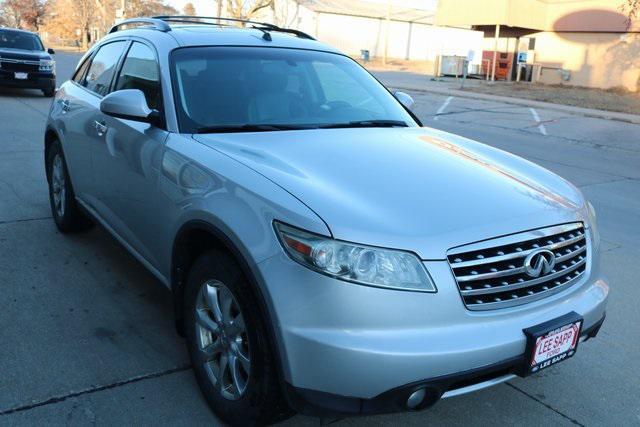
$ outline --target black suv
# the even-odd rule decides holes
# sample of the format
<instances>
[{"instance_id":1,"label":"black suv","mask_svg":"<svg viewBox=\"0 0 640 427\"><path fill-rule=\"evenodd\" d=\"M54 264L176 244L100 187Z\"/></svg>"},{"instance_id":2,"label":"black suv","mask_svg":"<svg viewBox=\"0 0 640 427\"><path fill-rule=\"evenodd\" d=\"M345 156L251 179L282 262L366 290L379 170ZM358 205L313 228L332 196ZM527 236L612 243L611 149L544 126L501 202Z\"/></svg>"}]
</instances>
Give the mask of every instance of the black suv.
<instances>
[{"instance_id":1,"label":"black suv","mask_svg":"<svg viewBox=\"0 0 640 427\"><path fill-rule=\"evenodd\" d=\"M41 89L46 97L54 96L56 87L55 68L55 62L50 55L55 53L52 48L45 51L42 41L37 34L27 31L15 29L0 28L0 86L6 86Z\"/></svg>"}]
</instances>

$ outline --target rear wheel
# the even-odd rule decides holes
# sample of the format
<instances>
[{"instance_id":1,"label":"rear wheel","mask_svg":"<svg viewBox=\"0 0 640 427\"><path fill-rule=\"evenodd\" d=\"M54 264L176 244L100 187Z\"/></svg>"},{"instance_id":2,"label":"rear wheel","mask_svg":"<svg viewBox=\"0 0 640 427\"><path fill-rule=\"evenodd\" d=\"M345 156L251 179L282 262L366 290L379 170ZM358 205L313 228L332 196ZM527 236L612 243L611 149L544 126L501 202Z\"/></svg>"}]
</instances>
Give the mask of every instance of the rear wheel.
<instances>
[{"instance_id":1,"label":"rear wheel","mask_svg":"<svg viewBox=\"0 0 640 427\"><path fill-rule=\"evenodd\" d=\"M52 215L57 227L61 232L65 233L84 230L90 227L92 223L78 207L69 177L63 153L59 141L54 141L49 149L46 163L49 186L49 195Z\"/></svg>"},{"instance_id":2,"label":"rear wheel","mask_svg":"<svg viewBox=\"0 0 640 427\"><path fill-rule=\"evenodd\" d=\"M292 413L282 399L269 342L255 299L247 281L233 259L223 252L212 250L198 258L191 269L185 291L184 314L187 342L195 375L206 399L216 414L231 425L264 425L287 418Z\"/></svg>"}]
</instances>

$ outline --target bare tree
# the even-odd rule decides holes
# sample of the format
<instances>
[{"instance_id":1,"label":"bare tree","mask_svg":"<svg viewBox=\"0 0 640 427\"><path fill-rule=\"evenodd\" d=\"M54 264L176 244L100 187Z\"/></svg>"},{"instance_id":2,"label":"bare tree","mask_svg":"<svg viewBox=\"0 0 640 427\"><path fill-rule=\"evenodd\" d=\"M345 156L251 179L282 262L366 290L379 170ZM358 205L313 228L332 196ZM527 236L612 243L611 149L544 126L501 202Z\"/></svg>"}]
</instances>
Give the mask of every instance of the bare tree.
<instances>
[{"instance_id":1,"label":"bare tree","mask_svg":"<svg viewBox=\"0 0 640 427\"><path fill-rule=\"evenodd\" d=\"M114 2L107 0L48 0L46 7L46 22L45 28L48 33L59 38L69 40L78 40L80 45L84 49L88 49L90 32L92 27L98 28L103 32L107 29L105 28L113 23L113 17L106 16L114 10L111 3Z\"/></svg>"},{"instance_id":2,"label":"bare tree","mask_svg":"<svg viewBox=\"0 0 640 427\"><path fill-rule=\"evenodd\" d=\"M37 31L41 23L44 12L44 4L37 0L6 0L0 4L0 16L4 24L14 27Z\"/></svg>"},{"instance_id":3,"label":"bare tree","mask_svg":"<svg viewBox=\"0 0 640 427\"><path fill-rule=\"evenodd\" d=\"M627 30L631 28L633 21L637 19L640 15L640 0L624 0L624 2L619 6L619 10L627 16L627 20L626 24L627 26Z\"/></svg>"},{"instance_id":4,"label":"bare tree","mask_svg":"<svg viewBox=\"0 0 640 427\"><path fill-rule=\"evenodd\" d=\"M196 10L193 4L193 3L190 2L186 4L185 5L183 9L183 14L189 16L195 16L197 15Z\"/></svg>"},{"instance_id":5,"label":"bare tree","mask_svg":"<svg viewBox=\"0 0 640 427\"><path fill-rule=\"evenodd\" d=\"M277 26L291 28L289 27L297 28L300 8L300 0L273 0L271 7L273 15L273 23Z\"/></svg>"},{"instance_id":6,"label":"bare tree","mask_svg":"<svg viewBox=\"0 0 640 427\"><path fill-rule=\"evenodd\" d=\"M249 20L261 10L267 8L272 7L274 0L227 0L227 11L232 18Z\"/></svg>"},{"instance_id":7,"label":"bare tree","mask_svg":"<svg viewBox=\"0 0 640 427\"><path fill-rule=\"evenodd\" d=\"M126 0L125 16L129 18L132 17L166 15L177 15L180 13L173 7L168 5L162 0Z\"/></svg>"}]
</instances>

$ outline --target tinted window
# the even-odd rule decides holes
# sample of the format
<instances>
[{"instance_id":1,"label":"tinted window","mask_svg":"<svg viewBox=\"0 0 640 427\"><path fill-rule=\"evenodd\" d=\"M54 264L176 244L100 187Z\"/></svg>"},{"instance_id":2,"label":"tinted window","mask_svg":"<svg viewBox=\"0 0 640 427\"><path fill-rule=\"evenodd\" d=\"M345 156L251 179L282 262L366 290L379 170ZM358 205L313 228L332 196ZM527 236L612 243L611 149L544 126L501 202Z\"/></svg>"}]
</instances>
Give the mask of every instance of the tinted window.
<instances>
[{"instance_id":1,"label":"tinted window","mask_svg":"<svg viewBox=\"0 0 640 427\"><path fill-rule=\"evenodd\" d=\"M72 79L74 81L81 84L81 82L91 61L88 57L78 69Z\"/></svg>"},{"instance_id":2,"label":"tinted window","mask_svg":"<svg viewBox=\"0 0 640 427\"><path fill-rule=\"evenodd\" d=\"M127 42L121 41L107 44L101 47L93 58L87 74L83 84L86 88L95 93L102 96L108 94L110 84L119 59Z\"/></svg>"},{"instance_id":3,"label":"tinted window","mask_svg":"<svg viewBox=\"0 0 640 427\"><path fill-rule=\"evenodd\" d=\"M314 51L276 48L232 47L195 47L179 49L172 53L172 71L175 84L177 110L181 131L189 133L211 126L236 126L274 124L305 127L318 127L355 121L388 120L402 122L409 126L418 125L389 92L361 67L351 59L341 55Z\"/></svg>"},{"instance_id":4,"label":"tinted window","mask_svg":"<svg viewBox=\"0 0 640 427\"><path fill-rule=\"evenodd\" d=\"M150 108L160 110L161 104L161 91L158 67L154 53L150 48L143 44L134 42L131 47L124 62L116 84L115 90L128 89L138 89L142 91L146 97L147 103Z\"/></svg>"},{"instance_id":5,"label":"tinted window","mask_svg":"<svg viewBox=\"0 0 640 427\"><path fill-rule=\"evenodd\" d=\"M359 85L355 78L344 70L329 63L324 62L313 62L313 68L318 78L318 82L325 102L329 105L336 105L349 104L367 106L375 113L380 115L384 115L384 110L381 105L372 101L371 97L365 87Z\"/></svg>"},{"instance_id":6,"label":"tinted window","mask_svg":"<svg viewBox=\"0 0 640 427\"><path fill-rule=\"evenodd\" d=\"M15 31L0 30L0 48L5 48L29 50L38 50L40 51L44 50L41 41L36 35L32 34Z\"/></svg>"}]
</instances>

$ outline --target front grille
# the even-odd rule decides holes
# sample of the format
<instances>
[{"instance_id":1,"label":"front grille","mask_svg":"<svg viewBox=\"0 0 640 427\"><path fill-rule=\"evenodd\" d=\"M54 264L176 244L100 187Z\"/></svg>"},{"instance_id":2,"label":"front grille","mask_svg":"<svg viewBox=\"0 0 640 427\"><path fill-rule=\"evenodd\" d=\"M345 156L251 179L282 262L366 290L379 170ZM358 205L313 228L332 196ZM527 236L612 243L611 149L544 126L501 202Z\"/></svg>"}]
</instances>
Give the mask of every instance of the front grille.
<instances>
[{"instance_id":1,"label":"front grille","mask_svg":"<svg viewBox=\"0 0 640 427\"><path fill-rule=\"evenodd\" d=\"M22 72L26 72L30 73L39 71L39 62L31 61L27 63L19 63L15 60L3 59L0 63L1 69L7 71Z\"/></svg>"},{"instance_id":2,"label":"front grille","mask_svg":"<svg viewBox=\"0 0 640 427\"><path fill-rule=\"evenodd\" d=\"M448 251L447 258L456 279L463 301L469 310L487 310L520 305L540 299L567 288L578 281L586 270L588 257L587 241L584 228L581 222L535 230L463 246ZM528 255L542 249L550 250L555 256L555 265L552 270L536 277L525 270L525 260Z\"/></svg>"}]
</instances>

